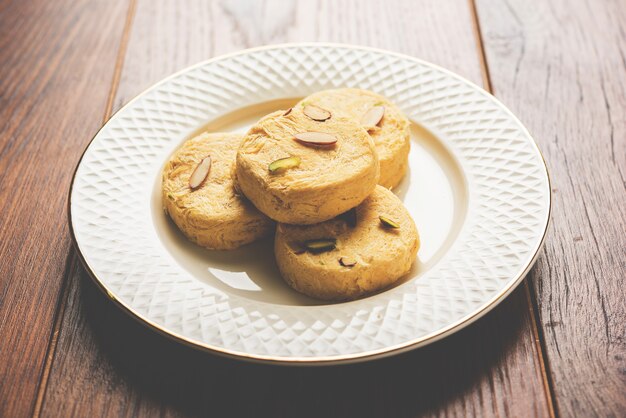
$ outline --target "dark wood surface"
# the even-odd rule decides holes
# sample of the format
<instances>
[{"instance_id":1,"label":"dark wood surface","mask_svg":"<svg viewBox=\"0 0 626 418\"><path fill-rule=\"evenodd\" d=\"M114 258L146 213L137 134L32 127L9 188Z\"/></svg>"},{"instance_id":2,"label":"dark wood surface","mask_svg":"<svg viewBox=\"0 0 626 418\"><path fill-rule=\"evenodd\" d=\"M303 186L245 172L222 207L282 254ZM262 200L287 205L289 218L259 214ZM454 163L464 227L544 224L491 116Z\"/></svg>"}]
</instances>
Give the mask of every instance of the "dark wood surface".
<instances>
[{"instance_id":1,"label":"dark wood surface","mask_svg":"<svg viewBox=\"0 0 626 418\"><path fill-rule=\"evenodd\" d=\"M67 188L72 176L72 167L77 161L82 149L103 122L103 111L108 97L127 8L123 2L61 0L52 2L45 0L17 1L0 2L0 383L0 415L8 417L29 416L32 412L45 369L46 357L62 289L67 283L68 262L73 258L66 216Z\"/></svg>"},{"instance_id":2,"label":"dark wood surface","mask_svg":"<svg viewBox=\"0 0 626 418\"><path fill-rule=\"evenodd\" d=\"M496 94L524 121L543 151L551 171L554 202L551 231L547 239L543 257L537 263L532 280L545 342L557 410L564 416L626 416L626 191L624 182L626 167L626 3L618 1L570 0L549 0L509 3L492 0L479 0L477 4L481 23L484 28L484 43L491 81Z\"/></svg>"},{"instance_id":3,"label":"dark wood surface","mask_svg":"<svg viewBox=\"0 0 626 418\"><path fill-rule=\"evenodd\" d=\"M480 0L364 1L189 1L159 0L48 2L32 1L0 1L0 203L3 215L0 226L0 416L193 416L213 414L225 416L621 416L626 410L626 364L624 296L625 118L626 11L619 1L572 2ZM556 204L546 248L523 285L490 314L458 333L427 347L384 360L341 367L301 368L257 365L219 358L172 342L129 318L100 293L79 264L70 243L64 210L71 174L80 153L104 119L150 84L188 65L222 53L264 44L301 41L332 41L375 46L413 55L440 64L495 92L525 122L538 141L550 165Z\"/></svg>"}]
</instances>

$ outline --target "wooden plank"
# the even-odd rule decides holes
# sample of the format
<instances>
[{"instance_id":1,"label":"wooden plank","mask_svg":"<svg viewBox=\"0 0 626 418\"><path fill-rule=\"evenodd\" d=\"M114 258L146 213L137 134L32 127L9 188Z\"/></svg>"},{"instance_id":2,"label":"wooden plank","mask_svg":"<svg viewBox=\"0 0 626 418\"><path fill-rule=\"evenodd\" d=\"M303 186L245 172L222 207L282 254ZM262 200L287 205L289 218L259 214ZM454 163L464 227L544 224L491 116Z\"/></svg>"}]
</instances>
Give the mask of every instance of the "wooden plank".
<instances>
[{"instance_id":1,"label":"wooden plank","mask_svg":"<svg viewBox=\"0 0 626 418\"><path fill-rule=\"evenodd\" d=\"M82 149L101 124L127 5L123 2L96 1L92 2L61 0L52 2L43 0L11 1L0 1L0 214L0 359L0 415L16 417L31 414L44 364L71 245L66 222L66 195L73 169Z\"/></svg>"},{"instance_id":2,"label":"wooden plank","mask_svg":"<svg viewBox=\"0 0 626 418\"><path fill-rule=\"evenodd\" d=\"M535 270L540 277L533 280L558 412L564 416L623 416L626 411L626 344L625 335L626 313L626 266L624 257L626 246L626 191L624 182L626 167L626 6L620 1L560 0L522 1L479 0L477 4L481 24L484 29L485 47L492 83L496 93L525 122L542 149L552 173L554 204L551 229L543 257Z\"/></svg>"},{"instance_id":3,"label":"wooden plank","mask_svg":"<svg viewBox=\"0 0 626 418\"><path fill-rule=\"evenodd\" d=\"M395 0L389 3L373 2L364 6L360 0L326 0L286 2L278 0L260 2L254 1L188 1L183 8L176 1L162 0L151 2L139 0L130 48L115 103L116 109L157 81L189 65L219 55L247 48L278 43L315 41L349 43L381 48L410 54L443 66L462 75L480 85L482 77L471 25L471 16L467 6L452 0L441 2L425 0L418 3L405 0Z\"/></svg>"},{"instance_id":4,"label":"wooden plank","mask_svg":"<svg viewBox=\"0 0 626 418\"><path fill-rule=\"evenodd\" d=\"M66 410L81 415L155 416L204 415L214 410L232 415L282 416L375 415L409 416L416 415L485 416L548 416L549 412L525 289L516 292L493 313L461 333L429 347L383 361L341 367L303 368L262 366L217 358L174 343L144 328L128 318L99 293L81 268L71 276L69 297L41 415L53 417ZM139 2L115 106L120 106L153 82L185 66L217 54L269 43L318 40L365 44L419 56L453 69L480 84L481 72L468 3L427 0L417 5L410 1L385 2L328 1L289 3L281 2L188 2L183 9L173 1L145 1Z\"/></svg>"}]
</instances>

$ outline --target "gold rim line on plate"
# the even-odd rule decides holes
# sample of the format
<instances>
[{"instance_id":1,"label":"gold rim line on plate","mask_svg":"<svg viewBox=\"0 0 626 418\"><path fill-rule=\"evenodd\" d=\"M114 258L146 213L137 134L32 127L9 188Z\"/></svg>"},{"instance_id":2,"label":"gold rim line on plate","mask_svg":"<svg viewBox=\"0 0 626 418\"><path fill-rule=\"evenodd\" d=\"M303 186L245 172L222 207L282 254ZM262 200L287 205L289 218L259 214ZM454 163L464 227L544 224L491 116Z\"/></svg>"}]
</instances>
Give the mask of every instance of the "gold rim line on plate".
<instances>
[{"instance_id":1,"label":"gold rim line on plate","mask_svg":"<svg viewBox=\"0 0 626 418\"><path fill-rule=\"evenodd\" d=\"M390 356L426 345L439 340L471 324L493 309L513 291L522 281L534 264L544 243L550 223L552 210L552 191L550 174L543 154L529 131L515 115L501 102L494 96L483 88L453 72L437 65L408 55L376 48L349 44L318 42L304 42L269 45L246 49L208 59L182 69L153 84L135 96L113 114L98 130L86 146L74 170L69 190L67 211L71 240L83 265L96 285L118 306L137 321L160 334L189 346L233 359L283 365L316 365L352 363ZM298 47L318 47L352 49L374 52L393 56L415 62L435 69L453 77L469 85L490 98L516 122L531 141L535 150L541 158L548 185L548 209L541 238L536 244L529 257L518 274L503 289L474 311L449 325L426 335L397 344L379 349L333 356L301 357L291 357L254 354L232 350L191 339L167 329L147 318L117 298L98 276L86 259L77 241L71 214L72 194L77 172L84 157L93 142L110 121L149 91L184 73L213 62L240 55L271 49L296 48Z\"/></svg>"}]
</instances>

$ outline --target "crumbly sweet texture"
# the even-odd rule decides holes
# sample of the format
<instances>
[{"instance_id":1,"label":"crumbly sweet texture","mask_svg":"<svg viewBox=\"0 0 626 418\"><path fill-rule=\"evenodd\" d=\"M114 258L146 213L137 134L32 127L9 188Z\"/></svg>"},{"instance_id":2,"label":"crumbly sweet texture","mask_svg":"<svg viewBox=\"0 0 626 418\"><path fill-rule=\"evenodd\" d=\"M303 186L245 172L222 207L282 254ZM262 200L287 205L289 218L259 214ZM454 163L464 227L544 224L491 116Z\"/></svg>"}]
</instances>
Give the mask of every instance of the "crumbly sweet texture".
<instances>
[{"instance_id":1,"label":"crumbly sweet texture","mask_svg":"<svg viewBox=\"0 0 626 418\"><path fill-rule=\"evenodd\" d=\"M211 249L227 250L236 248L270 234L274 229L274 222L261 213L243 196L235 190L232 175L232 168L235 162L236 154L242 135L225 133L204 133L185 142L171 157L162 171L162 200L165 211L188 238L199 245ZM202 185L193 191L189 186L189 179L199 162L208 155L212 162L210 172Z\"/></svg>"},{"instance_id":2,"label":"crumbly sweet texture","mask_svg":"<svg viewBox=\"0 0 626 418\"><path fill-rule=\"evenodd\" d=\"M360 125L351 120L333 114L329 119L322 122L313 120L305 115L301 108L293 108L291 112L277 111L263 118L249 130L242 141L237 154L236 178L239 188L258 209L274 220L290 224L313 224L330 219L361 203L373 190L379 179L379 164L372 139ZM336 144L329 146L306 145L294 139L295 135L304 132L319 132L333 134L337 139ZM270 174L269 164L283 158L296 156L302 161L299 166Z\"/></svg>"},{"instance_id":3,"label":"crumbly sweet texture","mask_svg":"<svg viewBox=\"0 0 626 418\"><path fill-rule=\"evenodd\" d=\"M377 186L374 192L356 208L356 225L350 226L344 215L316 225L302 226L277 224L275 240L275 254L278 266L284 279L291 287L300 292L313 297L326 300L341 300L354 299L388 287L410 271L420 245L418 232L413 220L399 198L386 188ZM308 240L329 239L336 239L336 249L319 253L303 252L304 245ZM400 228L395 229L383 226L379 217L384 216L398 223ZM356 262L352 267L343 266L340 262L342 256L347 263Z\"/></svg>"},{"instance_id":4,"label":"crumbly sweet texture","mask_svg":"<svg viewBox=\"0 0 626 418\"><path fill-rule=\"evenodd\" d=\"M410 124L405 115L392 103L383 96L366 90L349 88L341 88L341 89L325 90L311 95L302 100L295 108L301 107L305 104L312 104L331 111L335 115L347 117L359 123L363 115L374 106L385 106L384 116L378 126L368 129L369 133L374 142L380 163L380 175L379 184L388 188L393 188L401 181L408 168L408 157L410 149L410 134L409 130Z\"/></svg>"}]
</instances>

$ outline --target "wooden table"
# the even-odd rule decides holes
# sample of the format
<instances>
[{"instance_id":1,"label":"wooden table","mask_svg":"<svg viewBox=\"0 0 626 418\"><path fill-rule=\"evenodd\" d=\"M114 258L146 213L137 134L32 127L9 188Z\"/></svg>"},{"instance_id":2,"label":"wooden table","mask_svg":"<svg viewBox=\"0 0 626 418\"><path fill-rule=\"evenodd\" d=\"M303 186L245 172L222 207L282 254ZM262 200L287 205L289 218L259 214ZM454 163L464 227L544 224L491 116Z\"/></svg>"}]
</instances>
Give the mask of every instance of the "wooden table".
<instances>
[{"instance_id":1,"label":"wooden table","mask_svg":"<svg viewBox=\"0 0 626 418\"><path fill-rule=\"evenodd\" d=\"M137 0L0 0L0 311L0 415L8 417L37 416L196 416L218 411L218 416L511 416L626 416L626 237L626 6L622 0L503 0L269 1ZM543 252L525 282L493 312L461 332L424 348L388 359L358 365L315 368L270 367L223 359L179 345L158 335L126 316L100 293L81 266L70 241L66 215L67 194L74 167L89 140L112 113L155 81L195 62L227 52L260 45L299 41L330 41L374 46L417 56L453 70L494 93L519 116L536 138L551 170L554 201L552 223Z\"/></svg>"}]
</instances>

